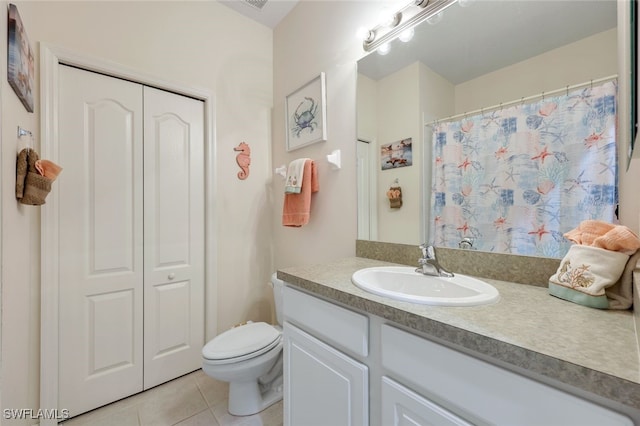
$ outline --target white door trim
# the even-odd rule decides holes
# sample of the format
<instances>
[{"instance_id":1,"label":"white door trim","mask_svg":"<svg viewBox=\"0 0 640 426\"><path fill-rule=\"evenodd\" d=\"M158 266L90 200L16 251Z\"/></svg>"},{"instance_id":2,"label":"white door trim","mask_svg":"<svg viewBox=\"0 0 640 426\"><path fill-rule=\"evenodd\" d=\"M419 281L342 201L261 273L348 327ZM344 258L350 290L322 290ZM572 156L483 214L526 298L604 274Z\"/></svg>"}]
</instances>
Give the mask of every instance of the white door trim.
<instances>
[{"instance_id":1,"label":"white door trim","mask_svg":"<svg viewBox=\"0 0 640 426\"><path fill-rule=\"evenodd\" d=\"M58 67L61 63L155 87L161 89L198 99L204 101L205 174L205 339L209 340L215 336L217 331L217 260L216 231L217 217L215 205L215 167L216 150L214 122L215 99L210 91L165 81L128 68L120 64L95 58L68 50L57 46L40 43L41 89L41 149L42 157L57 162L59 157L58 122ZM58 406L58 298L59 293L58 256L58 229L59 207L58 195L54 188L41 211L41 295L40 408L46 409L63 408ZM40 425L57 425L57 419L42 419Z\"/></svg>"}]
</instances>

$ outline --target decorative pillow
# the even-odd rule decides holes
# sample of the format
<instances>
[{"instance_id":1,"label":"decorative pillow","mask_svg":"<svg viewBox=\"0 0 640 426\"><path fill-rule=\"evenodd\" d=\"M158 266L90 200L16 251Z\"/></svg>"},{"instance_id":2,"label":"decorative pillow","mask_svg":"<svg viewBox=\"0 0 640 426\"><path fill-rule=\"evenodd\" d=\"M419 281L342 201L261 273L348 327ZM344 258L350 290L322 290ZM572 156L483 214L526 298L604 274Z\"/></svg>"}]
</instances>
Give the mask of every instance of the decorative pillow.
<instances>
[{"instance_id":1,"label":"decorative pillow","mask_svg":"<svg viewBox=\"0 0 640 426\"><path fill-rule=\"evenodd\" d=\"M549 280L549 293L554 296L590 307L606 309L610 306L605 292L606 288L614 285L620 278L630 257L627 254L584 245L573 245L562 260L557 271Z\"/></svg>"}]
</instances>

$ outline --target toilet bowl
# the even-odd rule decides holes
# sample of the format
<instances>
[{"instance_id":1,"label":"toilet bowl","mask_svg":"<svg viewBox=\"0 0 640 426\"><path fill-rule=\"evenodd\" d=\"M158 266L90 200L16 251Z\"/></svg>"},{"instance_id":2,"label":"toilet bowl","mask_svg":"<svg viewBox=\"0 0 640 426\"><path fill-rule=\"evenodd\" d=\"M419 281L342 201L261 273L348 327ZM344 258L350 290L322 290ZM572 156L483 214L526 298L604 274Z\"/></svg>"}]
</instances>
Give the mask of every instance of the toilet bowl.
<instances>
[{"instance_id":1,"label":"toilet bowl","mask_svg":"<svg viewBox=\"0 0 640 426\"><path fill-rule=\"evenodd\" d=\"M202 351L203 359L202 369L207 375L218 380L229 382L228 412L233 415L242 416L256 414L282 399L282 348L281 309L283 282L273 274L271 281L273 288L278 325L271 325L264 322L250 322L223 332L205 345Z\"/></svg>"}]
</instances>

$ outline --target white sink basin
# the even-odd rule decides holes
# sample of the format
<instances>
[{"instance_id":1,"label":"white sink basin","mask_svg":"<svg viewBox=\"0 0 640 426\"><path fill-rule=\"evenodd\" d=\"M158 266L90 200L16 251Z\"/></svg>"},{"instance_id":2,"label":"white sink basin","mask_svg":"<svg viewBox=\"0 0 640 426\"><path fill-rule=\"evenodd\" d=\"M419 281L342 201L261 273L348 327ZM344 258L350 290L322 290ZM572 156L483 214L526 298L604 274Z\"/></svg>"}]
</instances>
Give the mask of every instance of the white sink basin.
<instances>
[{"instance_id":1,"label":"white sink basin","mask_svg":"<svg viewBox=\"0 0 640 426\"><path fill-rule=\"evenodd\" d=\"M424 275L415 271L414 267L373 267L359 270L352 275L352 282L358 287L366 291L382 296L397 300L429 305L452 306L473 306L492 303L499 299L499 291L491 285L478 279L464 275L456 274L450 278Z\"/></svg>"}]
</instances>

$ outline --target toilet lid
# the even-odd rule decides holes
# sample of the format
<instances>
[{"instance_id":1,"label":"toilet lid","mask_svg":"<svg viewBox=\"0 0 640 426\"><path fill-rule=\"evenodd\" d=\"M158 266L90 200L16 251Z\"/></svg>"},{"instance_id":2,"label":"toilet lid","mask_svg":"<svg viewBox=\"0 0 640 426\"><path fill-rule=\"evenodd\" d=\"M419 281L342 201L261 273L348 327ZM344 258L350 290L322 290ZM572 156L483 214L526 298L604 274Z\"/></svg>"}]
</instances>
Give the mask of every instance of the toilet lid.
<instances>
[{"instance_id":1,"label":"toilet lid","mask_svg":"<svg viewBox=\"0 0 640 426\"><path fill-rule=\"evenodd\" d=\"M268 349L277 344L281 336L281 332L271 325L264 322L255 322L236 327L222 333L206 344L202 351L203 357L210 360L218 360L241 357L257 352L256 355L263 352L262 349Z\"/></svg>"}]
</instances>

